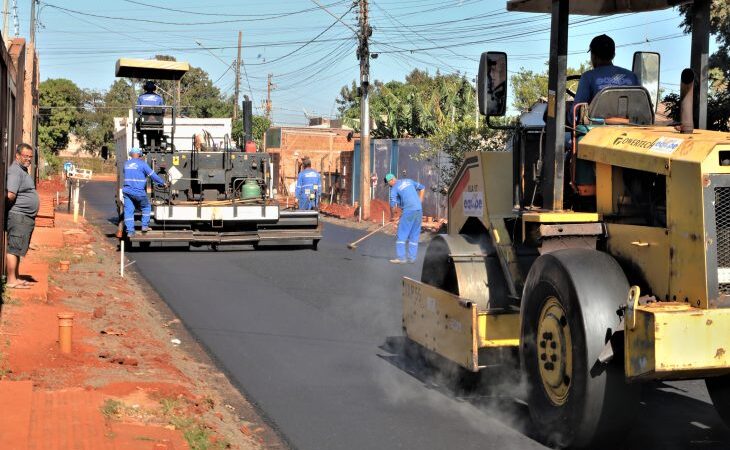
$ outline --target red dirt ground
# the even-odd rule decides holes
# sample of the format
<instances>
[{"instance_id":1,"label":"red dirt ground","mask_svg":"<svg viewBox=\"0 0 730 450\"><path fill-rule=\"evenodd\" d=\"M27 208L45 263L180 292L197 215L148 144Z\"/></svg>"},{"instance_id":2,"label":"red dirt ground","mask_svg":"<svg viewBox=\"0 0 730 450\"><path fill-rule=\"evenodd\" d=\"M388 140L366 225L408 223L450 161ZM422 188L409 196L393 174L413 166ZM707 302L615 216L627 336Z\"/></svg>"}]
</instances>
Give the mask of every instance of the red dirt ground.
<instances>
[{"instance_id":1,"label":"red dirt ground","mask_svg":"<svg viewBox=\"0 0 730 450\"><path fill-rule=\"evenodd\" d=\"M249 410L235 411L228 403L233 401L252 410L230 385L214 367L198 361L170 342L170 338L180 333L177 320L164 320L159 312L149 304L152 295L132 277L120 278L118 274L118 252L94 228L81 221L76 225L71 217L56 210L53 228L38 228L32 239L37 248L21 261L21 276L30 276L39 282L29 290L7 289L0 311L0 396L4 406L0 413L0 448L33 449L105 448L120 450L189 448L183 434L199 433L211 449L222 448L259 449L273 433ZM59 351L57 314L61 312L73 312L72 352L66 356ZM42 197L55 196L59 185L58 181L38 184ZM70 260L70 270L64 273L59 270L59 260ZM278 438L272 438L271 445L278 446Z\"/></svg>"}]
</instances>

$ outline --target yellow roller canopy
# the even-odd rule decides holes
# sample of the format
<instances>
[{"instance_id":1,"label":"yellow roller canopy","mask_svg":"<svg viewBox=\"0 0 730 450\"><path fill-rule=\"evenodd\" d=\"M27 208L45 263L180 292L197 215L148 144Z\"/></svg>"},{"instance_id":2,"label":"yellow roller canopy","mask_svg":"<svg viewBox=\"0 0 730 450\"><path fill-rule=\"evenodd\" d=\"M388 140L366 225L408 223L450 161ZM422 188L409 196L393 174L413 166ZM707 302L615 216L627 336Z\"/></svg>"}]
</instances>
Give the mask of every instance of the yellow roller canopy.
<instances>
[{"instance_id":1,"label":"yellow roller canopy","mask_svg":"<svg viewBox=\"0 0 730 450\"><path fill-rule=\"evenodd\" d=\"M191 68L187 62L152 60L122 58L117 61L115 73L116 77L125 77L141 79L170 80L178 80Z\"/></svg>"},{"instance_id":2,"label":"yellow roller canopy","mask_svg":"<svg viewBox=\"0 0 730 450\"><path fill-rule=\"evenodd\" d=\"M672 0L572 0L570 3L570 14L587 15L606 15L635 12L653 11L670 8L682 3L691 3L691 0L682 1ZM552 8L552 0L507 0L507 10L511 11L545 13L550 13Z\"/></svg>"}]
</instances>

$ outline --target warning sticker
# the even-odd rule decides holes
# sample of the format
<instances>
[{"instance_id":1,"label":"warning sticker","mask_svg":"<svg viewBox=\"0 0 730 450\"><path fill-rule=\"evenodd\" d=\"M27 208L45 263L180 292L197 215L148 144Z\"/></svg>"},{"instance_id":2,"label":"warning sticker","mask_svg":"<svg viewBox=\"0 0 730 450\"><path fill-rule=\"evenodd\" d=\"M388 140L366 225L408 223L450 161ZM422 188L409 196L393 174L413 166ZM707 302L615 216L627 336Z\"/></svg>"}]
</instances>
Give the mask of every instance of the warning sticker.
<instances>
[{"instance_id":1,"label":"warning sticker","mask_svg":"<svg viewBox=\"0 0 730 450\"><path fill-rule=\"evenodd\" d=\"M181 178L182 178L182 173L174 166L172 166L168 171L169 178L171 183L173 184Z\"/></svg>"},{"instance_id":2,"label":"warning sticker","mask_svg":"<svg viewBox=\"0 0 730 450\"><path fill-rule=\"evenodd\" d=\"M665 154L671 154L685 141L682 139L663 137L661 137L655 141L653 145L650 149L650 151Z\"/></svg>"}]
</instances>

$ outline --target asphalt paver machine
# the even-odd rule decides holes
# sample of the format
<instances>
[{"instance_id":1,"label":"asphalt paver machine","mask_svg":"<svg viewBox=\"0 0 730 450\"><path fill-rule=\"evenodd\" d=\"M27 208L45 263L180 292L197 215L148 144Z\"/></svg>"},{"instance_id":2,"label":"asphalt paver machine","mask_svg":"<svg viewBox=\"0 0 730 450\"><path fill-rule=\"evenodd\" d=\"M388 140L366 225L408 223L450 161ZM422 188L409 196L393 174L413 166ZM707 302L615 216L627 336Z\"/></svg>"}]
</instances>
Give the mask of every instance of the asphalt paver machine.
<instances>
[{"instance_id":1,"label":"asphalt paver machine","mask_svg":"<svg viewBox=\"0 0 730 450\"><path fill-rule=\"evenodd\" d=\"M407 339L473 372L508 362L519 362L531 417L542 440L554 446L595 448L624 437L634 418L642 382L653 380L704 379L718 414L730 425L730 141L730 134L706 131L710 0L694 1L691 67L682 73L682 123L675 126L655 126L659 79L659 54L635 53L633 67L643 86L606 88L589 104L573 105L566 87L569 14L601 15L662 10L681 3L669 0L509 0L507 10L552 14L548 100L524 115L514 129L511 151L468 153L448 191L448 233L436 236L427 248L421 280L402 279L403 325ZM481 113L490 117L506 114L507 54L489 51L482 55L478 84ZM572 134L572 145L566 144L565 132Z\"/></svg>"},{"instance_id":2,"label":"asphalt paver machine","mask_svg":"<svg viewBox=\"0 0 730 450\"><path fill-rule=\"evenodd\" d=\"M179 118L175 106L145 106L132 111L115 137L118 175L117 206L121 216L123 209L122 203L123 165L132 146L139 146L149 166L167 182L168 186L157 186L148 181L148 192L152 206L150 231L136 234L130 239L133 244L146 247L153 242L187 243L192 246L207 245L215 247L225 244L253 244L255 248L261 243L310 244L316 249L321 236L321 225L318 211L297 211L281 207L275 199L273 182L274 178L271 155L265 152L247 151L235 145L228 134L216 136L206 128L218 126L223 119L194 119ZM152 80L174 80L179 85L181 79L190 68L187 62L131 59L121 58L116 65L116 76ZM244 101L242 118L247 143L251 141L251 101ZM176 131L185 131L186 141L176 136ZM192 132L190 127L199 127Z\"/></svg>"}]
</instances>

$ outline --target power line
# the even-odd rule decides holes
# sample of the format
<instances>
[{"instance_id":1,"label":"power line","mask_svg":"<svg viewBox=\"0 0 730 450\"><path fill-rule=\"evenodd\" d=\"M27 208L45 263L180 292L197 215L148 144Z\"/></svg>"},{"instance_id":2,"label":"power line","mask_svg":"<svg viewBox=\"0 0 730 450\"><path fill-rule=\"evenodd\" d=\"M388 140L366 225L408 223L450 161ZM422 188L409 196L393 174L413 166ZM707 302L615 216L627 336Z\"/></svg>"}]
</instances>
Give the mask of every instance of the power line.
<instances>
[{"instance_id":1,"label":"power line","mask_svg":"<svg viewBox=\"0 0 730 450\"><path fill-rule=\"evenodd\" d=\"M255 20L268 20L274 18L280 18L314 11L318 8L310 8L292 12L282 13L277 15L269 14L243 14L221 13L211 13L191 11L159 6L132 0L123 0L125 2L162 10L191 14L199 16L239 17L246 17L257 18ZM332 7L347 2L347 0L341 0L327 5L327 7Z\"/></svg>"},{"instance_id":2,"label":"power line","mask_svg":"<svg viewBox=\"0 0 730 450\"><path fill-rule=\"evenodd\" d=\"M293 15L290 13L284 13L277 15L273 15L266 17L262 17L246 19L236 19L201 22L180 22L164 21L149 19L113 16L90 13L63 7L45 2L42 3L46 6L55 9L75 14L91 17L110 20L125 21L139 23L139 22L146 23L170 25L190 26L197 25L208 25L234 23L259 21L277 19Z\"/></svg>"}]
</instances>

